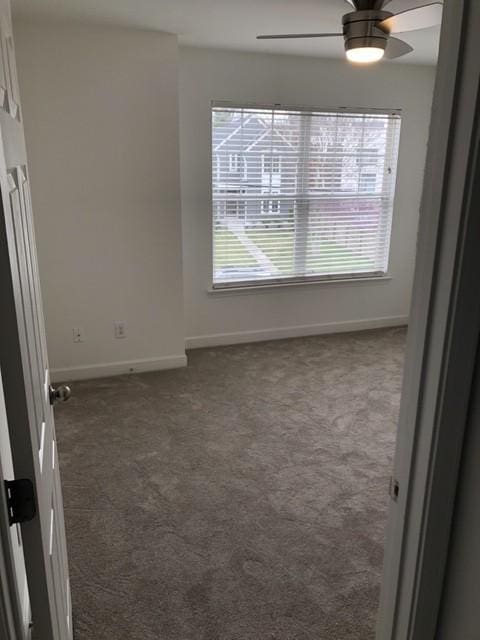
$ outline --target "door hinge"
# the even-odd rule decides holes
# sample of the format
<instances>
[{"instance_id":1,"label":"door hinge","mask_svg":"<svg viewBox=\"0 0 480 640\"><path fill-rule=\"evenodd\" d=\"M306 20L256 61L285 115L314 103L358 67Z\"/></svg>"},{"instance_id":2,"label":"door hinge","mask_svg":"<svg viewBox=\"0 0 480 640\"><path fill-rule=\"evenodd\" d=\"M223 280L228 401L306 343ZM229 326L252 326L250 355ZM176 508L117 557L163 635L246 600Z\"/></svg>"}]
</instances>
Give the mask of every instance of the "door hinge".
<instances>
[{"instance_id":1,"label":"door hinge","mask_svg":"<svg viewBox=\"0 0 480 640\"><path fill-rule=\"evenodd\" d=\"M389 488L389 494L392 500L397 501L399 496L400 488L400 484L398 480L392 476L390 477Z\"/></svg>"},{"instance_id":2,"label":"door hinge","mask_svg":"<svg viewBox=\"0 0 480 640\"><path fill-rule=\"evenodd\" d=\"M36 514L35 496L33 482L29 479L19 479L11 481L5 481L5 486L7 498L7 504L9 520L9 524L12 525L16 523L20 523L32 520Z\"/></svg>"}]
</instances>

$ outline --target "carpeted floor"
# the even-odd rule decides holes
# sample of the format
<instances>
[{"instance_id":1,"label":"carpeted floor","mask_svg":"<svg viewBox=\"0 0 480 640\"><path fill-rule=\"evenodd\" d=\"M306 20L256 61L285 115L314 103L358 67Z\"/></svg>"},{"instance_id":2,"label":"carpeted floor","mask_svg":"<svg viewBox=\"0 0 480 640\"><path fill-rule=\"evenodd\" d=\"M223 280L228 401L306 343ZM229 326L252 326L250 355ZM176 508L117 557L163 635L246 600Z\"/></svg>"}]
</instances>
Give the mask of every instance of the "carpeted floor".
<instances>
[{"instance_id":1,"label":"carpeted floor","mask_svg":"<svg viewBox=\"0 0 480 640\"><path fill-rule=\"evenodd\" d=\"M190 351L187 369L75 383L71 402L57 409L57 429L63 482L76 640L365 640L373 638L381 571L388 484L400 394L405 334L403 328Z\"/></svg>"}]
</instances>

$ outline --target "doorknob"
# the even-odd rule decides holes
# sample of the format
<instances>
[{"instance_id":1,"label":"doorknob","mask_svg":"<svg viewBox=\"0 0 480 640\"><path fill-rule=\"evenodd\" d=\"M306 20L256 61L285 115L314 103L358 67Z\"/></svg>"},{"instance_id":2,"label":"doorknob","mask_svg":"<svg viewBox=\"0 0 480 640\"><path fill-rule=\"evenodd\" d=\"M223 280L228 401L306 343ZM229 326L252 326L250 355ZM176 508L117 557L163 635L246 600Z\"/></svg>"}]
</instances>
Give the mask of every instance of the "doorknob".
<instances>
[{"instance_id":1,"label":"doorknob","mask_svg":"<svg viewBox=\"0 0 480 640\"><path fill-rule=\"evenodd\" d=\"M71 396L71 390L69 386L65 385L61 385L57 387L50 385L49 392L50 404L53 405L62 402L66 402Z\"/></svg>"}]
</instances>

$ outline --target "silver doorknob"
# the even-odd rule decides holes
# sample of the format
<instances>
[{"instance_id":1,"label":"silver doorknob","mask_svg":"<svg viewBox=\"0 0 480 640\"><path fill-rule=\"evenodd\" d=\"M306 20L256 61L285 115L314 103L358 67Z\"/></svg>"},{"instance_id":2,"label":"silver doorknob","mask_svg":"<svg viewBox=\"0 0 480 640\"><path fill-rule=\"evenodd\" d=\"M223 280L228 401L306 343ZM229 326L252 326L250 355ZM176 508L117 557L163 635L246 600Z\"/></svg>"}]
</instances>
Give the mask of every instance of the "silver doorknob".
<instances>
[{"instance_id":1,"label":"silver doorknob","mask_svg":"<svg viewBox=\"0 0 480 640\"><path fill-rule=\"evenodd\" d=\"M57 387L50 385L49 392L50 402L51 406L60 402L66 402L71 396L71 390L69 386L65 385L61 385Z\"/></svg>"}]
</instances>

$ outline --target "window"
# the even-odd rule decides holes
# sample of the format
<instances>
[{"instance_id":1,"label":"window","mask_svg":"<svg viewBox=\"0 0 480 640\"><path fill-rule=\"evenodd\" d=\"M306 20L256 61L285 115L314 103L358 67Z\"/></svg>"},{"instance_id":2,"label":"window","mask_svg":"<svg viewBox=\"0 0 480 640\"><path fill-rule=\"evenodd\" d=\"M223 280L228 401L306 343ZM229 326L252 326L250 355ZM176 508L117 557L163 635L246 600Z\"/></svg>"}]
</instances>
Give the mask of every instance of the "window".
<instances>
[{"instance_id":1,"label":"window","mask_svg":"<svg viewBox=\"0 0 480 640\"><path fill-rule=\"evenodd\" d=\"M239 171L240 169L240 158L239 154L234 153L229 155L229 169L230 173L235 173Z\"/></svg>"},{"instance_id":2,"label":"window","mask_svg":"<svg viewBox=\"0 0 480 640\"><path fill-rule=\"evenodd\" d=\"M261 205L262 213L278 213L280 209L280 201L276 199L265 199L267 198L261 200ZM267 190L263 189L261 193L266 194L274 195L279 193L279 190L275 189L276 190Z\"/></svg>"},{"instance_id":3,"label":"window","mask_svg":"<svg viewBox=\"0 0 480 640\"><path fill-rule=\"evenodd\" d=\"M366 193L376 192L377 178L377 173L373 170L371 171L362 171L360 175L359 182L359 192Z\"/></svg>"},{"instance_id":4,"label":"window","mask_svg":"<svg viewBox=\"0 0 480 640\"><path fill-rule=\"evenodd\" d=\"M277 153L273 153L270 155L262 155L262 163L263 173L267 175L274 174L280 174L280 157Z\"/></svg>"},{"instance_id":5,"label":"window","mask_svg":"<svg viewBox=\"0 0 480 640\"><path fill-rule=\"evenodd\" d=\"M281 107L245 107L216 103L212 108L213 286L218 288L365 276L380 276L387 273L400 124L400 112L309 110ZM236 166L239 176L230 170Z\"/></svg>"}]
</instances>

